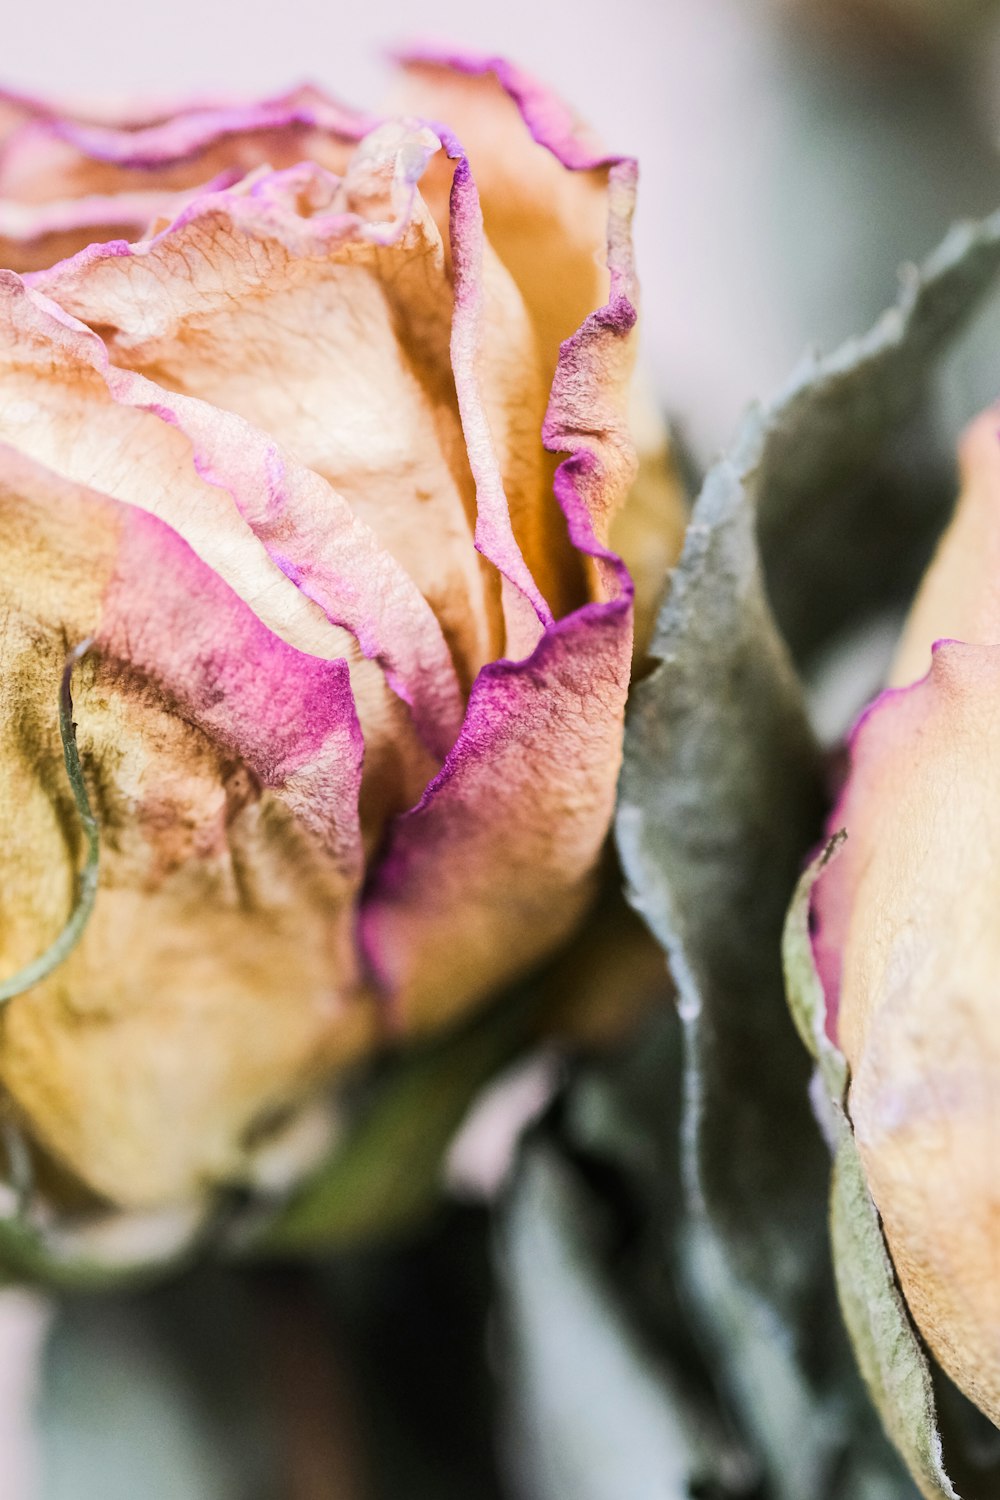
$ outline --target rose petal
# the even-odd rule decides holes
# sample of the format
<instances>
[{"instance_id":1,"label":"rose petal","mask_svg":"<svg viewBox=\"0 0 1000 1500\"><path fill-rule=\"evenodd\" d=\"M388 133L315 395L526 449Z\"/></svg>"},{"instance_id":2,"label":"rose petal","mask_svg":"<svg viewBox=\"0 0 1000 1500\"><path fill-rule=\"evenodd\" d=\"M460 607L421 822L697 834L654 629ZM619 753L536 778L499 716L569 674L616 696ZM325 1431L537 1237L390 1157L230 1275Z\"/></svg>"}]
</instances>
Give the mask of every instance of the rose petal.
<instances>
[{"instance_id":1,"label":"rose petal","mask_svg":"<svg viewBox=\"0 0 1000 1500\"><path fill-rule=\"evenodd\" d=\"M440 773L415 809L398 822L363 909L363 935L370 963L392 1003L393 1016L406 1028L437 1025L526 968L573 928L592 893L591 877L611 818L618 767L631 640L628 608L593 604L551 627L527 661L494 663L483 669L473 689L462 734Z\"/></svg>"},{"instance_id":2,"label":"rose petal","mask_svg":"<svg viewBox=\"0 0 1000 1500\"><path fill-rule=\"evenodd\" d=\"M180 192L153 189L26 204L13 199L0 199L0 265L19 272L44 269L100 240L140 237L155 220L173 220L190 200L201 193L221 190L238 180L238 174L231 171L211 181Z\"/></svg>"},{"instance_id":3,"label":"rose petal","mask_svg":"<svg viewBox=\"0 0 1000 1500\"><path fill-rule=\"evenodd\" d=\"M149 424L125 423L102 429L106 404L92 374L98 374L115 403L152 414L182 431L191 444L199 478L228 492L238 511L277 567L301 593L319 605L331 623L352 632L364 655L379 662L395 691L411 706L416 724L431 753L442 759L459 729L463 706L455 670L438 622L404 568L379 546L374 536L322 478L301 465L243 419L193 398L176 395L139 375L111 366L102 340L11 277L0 274L0 359L20 368L40 340L45 377L51 378L51 363L62 363L62 378L52 400L43 389L46 419L54 419L60 392L69 381L73 423L86 426L89 451L84 459L77 436L61 467L74 460L93 477L96 464L117 464L115 450L127 431L134 442ZM265 569L256 588L241 568L239 529L228 516L229 541L216 559L210 533L219 529L219 518L199 532L211 513L200 486L190 481L188 501L173 472L159 512L217 567L243 597L272 596L282 581ZM133 460L127 492L119 482L111 492L149 509L150 474ZM294 643L323 654L323 637L313 632ZM331 635L331 655L345 650L346 642ZM275 619L271 626L286 635L290 624ZM35 454L52 463L52 449ZM33 445L40 441L37 429L27 436ZM269 597L259 607L270 613ZM6 409L0 405L0 432Z\"/></svg>"},{"instance_id":4,"label":"rose petal","mask_svg":"<svg viewBox=\"0 0 1000 1500\"><path fill-rule=\"evenodd\" d=\"M481 520L476 542L547 623L546 603L558 617L583 601L587 586L551 494L554 465L546 462L524 501L523 454L535 454L532 429L537 409L516 370L536 369L546 390L554 377L561 344L609 294L605 251L609 168L623 160L598 149L554 96L499 58L442 54L426 48L403 56L404 73L394 93L394 104L430 117L458 163L447 212L439 174L429 173L426 194L441 224L450 221L457 294L454 362L468 441L477 473ZM520 334L520 359L505 365L501 352L508 347L513 319L509 310L515 288L535 330L534 341ZM539 634L521 610L520 621L507 588L508 655L523 655ZM500 490L506 490L511 524L506 526ZM482 438L487 422L493 441L492 454ZM508 276L500 278L498 257Z\"/></svg>"},{"instance_id":5,"label":"rose petal","mask_svg":"<svg viewBox=\"0 0 1000 1500\"><path fill-rule=\"evenodd\" d=\"M395 673L396 688L414 701L414 723L421 724L437 758L443 757L461 710L451 661L432 615L413 585L319 477L302 470L265 438L237 418L165 393L138 377L109 369L102 341L33 294L12 273L0 273L0 436L54 470L163 517L281 638L312 654L348 659L367 746L364 799L366 843L374 847L386 818L409 804L434 770L434 762L417 739L409 715L386 681ZM152 413L128 409L127 403L155 407ZM330 620L354 633L326 624L314 599ZM362 660L359 647L377 661Z\"/></svg>"},{"instance_id":6,"label":"rose petal","mask_svg":"<svg viewBox=\"0 0 1000 1500\"><path fill-rule=\"evenodd\" d=\"M440 620L464 685L500 647L495 578L472 548L474 500L455 400L448 350L451 302L439 237L411 182L412 213L387 245L385 222L369 224L356 205L391 190L401 158L407 168L416 150L427 150L427 132L419 133L381 158L362 162L357 179L344 185L352 211L304 215L298 212L306 187L319 193L325 182L315 168L261 180L250 195L234 191L200 199L172 228L145 245L97 247L37 278L35 284L72 314L104 331L113 362L151 375L158 383L234 412L266 431L302 462L325 477L412 577Z\"/></svg>"},{"instance_id":7,"label":"rose petal","mask_svg":"<svg viewBox=\"0 0 1000 1500\"><path fill-rule=\"evenodd\" d=\"M337 172L344 170L356 143L374 122L338 104L314 88L308 87L260 103L195 106L168 113L164 119L148 124L103 124L48 108L27 112L26 123L7 137L0 160L0 195L30 203L95 194L189 188L224 171L248 172L266 163L273 168L289 167L307 158Z\"/></svg>"},{"instance_id":8,"label":"rose petal","mask_svg":"<svg viewBox=\"0 0 1000 1500\"><path fill-rule=\"evenodd\" d=\"M994 1422L1000 1419L1000 1285L996 1273L996 1226L1000 1212L996 1117L1000 1067L1000 1013L997 1008L1000 938L997 848L1000 843L1000 647L948 643L937 647L928 677L909 688L887 691L863 719L853 740L851 776L834 821L847 829L848 841L815 887L816 944L838 1039L851 1067L850 1113L868 1180L910 1311L943 1367Z\"/></svg>"},{"instance_id":9,"label":"rose petal","mask_svg":"<svg viewBox=\"0 0 1000 1500\"><path fill-rule=\"evenodd\" d=\"M58 929L72 898L74 836L55 728L58 685L66 648L92 635L95 647L74 681L78 744L101 827L101 876L95 909L79 945L50 977L10 1003L4 1013L0 1069L6 1087L49 1149L93 1188L120 1203L143 1204L179 1198L239 1169L245 1132L337 1060L351 1055L371 1035L371 1008L357 997L352 954L353 902L362 867L357 808L362 749L346 664L307 657L275 637L178 536L155 517L66 481L14 450L0 448L0 507L5 545L0 564L3 611L2 758L9 779L0 811L9 879L0 934L5 974L30 961Z\"/></svg>"},{"instance_id":10,"label":"rose petal","mask_svg":"<svg viewBox=\"0 0 1000 1500\"><path fill-rule=\"evenodd\" d=\"M602 151L559 100L529 76L498 57L413 48L400 58L406 71L395 92L394 103L429 118L446 122L468 155L481 199L487 236L518 285L539 331L546 370L554 371L560 345L607 296L607 273L602 261L607 219L606 186L608 168L621 158Z\"/></svg>"},{"instance_id":11,"label":"rose petal","mask_svg":"<svg viewBox=\"0 0 1000 1500\"><path fill-rule=\"evenodd\" d=\"M417 808L400 819L365 900L362 919L366 951L402 1026L425 1026L520 973L571 929L589 898L593 873L610 820L620 757L632 638L631 584L622 565L604 546L607 524L634 478L634 456L624 411L633 358L634 284L628 234L633 202L634 169L627 163L615 169L607 229L613 300L591 316L563 348L544 429L548 448L568 454L556 473L556 490L576 546L597 561L607 597L549 625L532 655L521 662L500 661L485 667L473 688L462 736Z\"/></svg>"}]
</instances>

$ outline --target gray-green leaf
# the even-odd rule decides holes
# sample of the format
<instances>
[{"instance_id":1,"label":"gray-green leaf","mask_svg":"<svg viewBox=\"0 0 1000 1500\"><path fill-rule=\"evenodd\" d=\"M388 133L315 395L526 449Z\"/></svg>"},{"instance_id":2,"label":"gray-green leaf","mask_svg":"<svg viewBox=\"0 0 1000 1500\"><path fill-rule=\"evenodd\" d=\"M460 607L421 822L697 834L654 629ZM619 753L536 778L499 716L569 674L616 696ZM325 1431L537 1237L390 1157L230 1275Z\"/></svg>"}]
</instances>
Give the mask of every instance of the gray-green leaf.
<instances>
[{"instance_id":1,"label":"gray-green leaf","mask_svg":"<svg viewBox=\"0 0 1000 1500\"><path fill-rule=\"evenodd\" d=\"M717 1236L723 1264L746 1294L744 1329L760 1325L759 1309L767 1308L818 1400L837 1400L837 1337L823 1322L832 1291L825 1225L828 1163L807 1102L807 1066L785 1008L780 958L782 923L805 854L819 837L825 801L824 773L778 614L801 660L887 585L912 534L920 533L917 562L925 556L933 527L900 478L900 437L921 406L938 358L986 292L1000 267L1000 214L954 230L922 269L908 272L900 302L867 334L827 357L807 360L775 400L751 412L731 452L708 474L652 641L653 673L633 691L616 834L632 900L668 952L686 1032L685 1166L690 1198L704 1233ZM824 1466L822 1424L817 1418L801 1441L816 1442L817 1475ZM775 1462L796 1426L789 1414L789 1430L772 1435ZM831 1087L838 1062L823 1056ZM734 1356L731 1379L740 1383L740 1356Z\"/></svg>"},{"instance_id":2,"label":"gray-green leaf","mask_svg":"<svg viewBox=\"0 0 1000 1500\"><path fill-rule=\"evenodd\" d=\"M694 1493L737 1497L755 1492L755 1465L710 1407L700 1405L685 1378L640 1343L595 1255L595 1205L551 1147L540 1140L530 1143L501 1221L498 1267L502 1291L502 1324L510 1346L502 1363L509 1415L508 1445L519 1491L545 1500L685 1500Z\"/></svg>"},{"instance_id":3,"label":"gray-green leaf","mask_svg":"<svg viewBox=\"0 0 1000 1500\"><path fill-rule=\"evenodd\" d=\"M869 1192L858 1150L843 1105L847 1079L847 1062L826 1035L826 1016L822 985L812 960L808 926L810 893L825 864L836 851L832 844L815 860L800 881L786 924L784 950L790 1005L803 1019L829 1095L837 1139L830 1212L835 1273L841 1308L863 1376L888 1433L927 1500L958 1500L944 1467L930 1370L898 1289L876 1208Z\"/></svg>"}]
</instances>

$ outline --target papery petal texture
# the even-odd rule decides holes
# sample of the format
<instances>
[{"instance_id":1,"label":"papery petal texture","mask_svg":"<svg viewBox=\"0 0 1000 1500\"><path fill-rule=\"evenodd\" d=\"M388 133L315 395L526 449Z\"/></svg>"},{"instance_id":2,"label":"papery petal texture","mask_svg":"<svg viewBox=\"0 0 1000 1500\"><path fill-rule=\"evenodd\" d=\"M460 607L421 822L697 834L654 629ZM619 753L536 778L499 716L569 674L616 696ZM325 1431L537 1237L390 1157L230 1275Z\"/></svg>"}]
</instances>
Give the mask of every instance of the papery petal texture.
<instances>
[{"instance_id":1,"label":"papery petal texture","mask_svg":"<svg viewBox=\"0 0 1000 1500\"><path fill-rule=\"evenodd\" d=\"M527 970L567 936L590 900L613 807L632 652L632 583L608 536L637 469L628 420L637 296L630 244L636 165L600 151L550 95L499 60L424 54L403 69L404 110L380 119L343 108L310 87L256 105L216 100L150 111L73 111L9 97L0 110L0 421L0 497L12 541L0 563L3 743L13 791L0 814L17 896L0 912L0 964L5 977L44 952L71 910L80 841L61 762L56 703L67 654L91 642L72 675L78 748L101 835L100 885L92 917L69 957L0 1015L0 1076L31 1139L79 1189L128 1207L175 1203L247 1177L261 1136L351 1062L392 1038L443 1025Z\"/></svg>"},{"instance_id":2,"label":"papery petal texture","mask_svg":"<svg viewBox=\"0 0 1000 1500\"><path fill-rule=\"evenodd\" d=\"M5 973L34 956L40 925L55 933L70 901L74 826L60 784L51 710L68 645L93 637L76 695L78 738L102 824L102 879L93 916L79 946L49 978L10 1003L3 1016L0 1076L45 1143L92 1187L119 1202L154 1203L182 1196L196 1183L238 1170L242 1134L265 1108L279 1107L333 1058L354 1052L371 1030L370 1008L349 998L358 985L351 948L352 904L363 871L357 810L362 748L346 664L304 655L283 642L159 519L59 477L32 460L5 448L0 469L4 537L3 573L4 833L7 869L1 946Z\"/></svg>"},{"instance_id":3,"label":"papery petal texture","mask_svg":"<svg viewBox=\"0 0 1000 1500\"><path fill-rule=\"evenodd\" d=\"M369 961L393 1000L400 1025L425 1024L443 1008L457 1008L527 966L571 928L587 899L596 859L610 819L620 757L632 638L631 585L622 565L604 546L607 524L634 478L634 455L623 413L633 357L634 287L628 233L634 190L634 164L623 160L611 167L606 237L611 296L563 345L542 434L548 451L567 454L556 472L556 491L574 545L600 567L603 599L552 623L540 612L545 631L530 657L485 668L473 689L463 734L419 806L400 821L362 912ZM465 174L455 174L453 244L479 237L481 220L469 208ZM520 575L512 568L507 582L517 585Z\"/></svg>"}]
</instances>

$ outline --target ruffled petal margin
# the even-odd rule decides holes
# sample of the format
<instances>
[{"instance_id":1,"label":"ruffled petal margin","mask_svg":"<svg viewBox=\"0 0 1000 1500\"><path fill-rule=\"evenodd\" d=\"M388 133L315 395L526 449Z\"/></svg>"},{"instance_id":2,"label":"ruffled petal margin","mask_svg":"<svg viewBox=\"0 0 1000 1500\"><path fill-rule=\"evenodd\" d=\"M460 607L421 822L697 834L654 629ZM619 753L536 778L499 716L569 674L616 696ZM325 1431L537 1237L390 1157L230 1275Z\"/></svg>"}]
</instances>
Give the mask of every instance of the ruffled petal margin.
<instances>
[{"instance_id":1,"label":"ruffled petal margin","mask_svg":"<svg viewBox=\"0 0 1000 1500\"><path fill-rule=\"evenodd\" d=\"M597 562L605 597L556 621L544 618L541 639L524 661L501 660L483 668L473 687L463 730L445 765L416 808L399 819L362 903L362 934L366 954L400 1028L427 1027L524 971L573 928L591 896L594 871L610 821L620 760L632 641L632 585L624 566L605 546L608 524L634 478L635 460L625 414L636 318L630 231L636 175L634 162L622 158L609 165L608 254L612 296L562 347L543 433L546 448L566 455L556 473L556 492L577 549ZM468 210L469 174L456 172L460 240ZM578 157L566 149L566 164L575 169ZM566 145L553 135L552 149Z\"/></svg>"}]
</instances>

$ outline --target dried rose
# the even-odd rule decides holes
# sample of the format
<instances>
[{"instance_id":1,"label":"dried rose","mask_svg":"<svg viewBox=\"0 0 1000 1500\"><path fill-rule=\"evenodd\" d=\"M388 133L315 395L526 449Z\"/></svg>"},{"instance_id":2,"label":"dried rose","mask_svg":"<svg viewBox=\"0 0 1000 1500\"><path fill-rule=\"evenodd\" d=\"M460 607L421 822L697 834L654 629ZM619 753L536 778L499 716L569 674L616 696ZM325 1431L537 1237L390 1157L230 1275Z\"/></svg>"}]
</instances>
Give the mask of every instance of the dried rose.
<instances>
[{"instance_id":1,"label":"dried rose","mask_svg":"<svg viewBox=\"0 0 1000 1500\"><path fill-rule=\"evenodd\" d=\"M1000 923L997 919L1000 863L1000 485L1000 412L982 416L963 440L960 504L913 608L893 671L892 685L863 717L853 737L851 777L830 825L848 830L844 851L828 868L815 889L816 954L827 995L830 1031L850 1064L849 1111L871 1189L909 1310L931 1349L952 1378L996 1422L1000 1422L1000 1277L996 1274L1000 1216L1000 1004Z\"/></svg>"},{"instance_id":2,"label":"dried rose","mask_svg":"<svg viewBox=\"0 0 1000 1500\"><path fill-rule=\"evenodd\" d=\"M251 1141L265 1123L381 1040L443 1025L531 965L566 935L585 909L612 809L632 642L631 586L607 534L635 470L625 411L637 310L629 235L636 167L598 149L555 100L501 61L423 57L407 62L393 119L364 118L307 89L257 106L205 105L109 124L8 97L0 124L0 411L3 847L2 975L28 966L59 932L73 904L82 840L63 765L56 708L67 653L89 641L72 679L78 750L100 837L100 882L92 916L73 951L2 1013L0 1079L29 1133L72 1178L120 1206L174 1203L245 1172Z\"/></svg>"}]
</instances>

